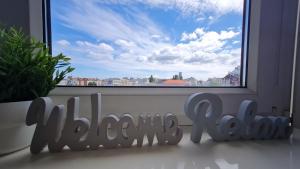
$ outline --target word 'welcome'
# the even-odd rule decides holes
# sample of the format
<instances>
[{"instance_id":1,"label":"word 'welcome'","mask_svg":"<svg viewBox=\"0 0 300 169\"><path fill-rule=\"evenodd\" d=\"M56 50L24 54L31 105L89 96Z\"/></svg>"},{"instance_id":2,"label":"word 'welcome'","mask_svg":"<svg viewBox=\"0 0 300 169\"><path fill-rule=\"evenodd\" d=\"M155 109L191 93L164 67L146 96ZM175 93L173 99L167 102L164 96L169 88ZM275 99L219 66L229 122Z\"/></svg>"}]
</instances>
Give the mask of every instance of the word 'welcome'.
<instances>
[{"instance_id":1,"label":"word 'welcome'","mask_svg":"<svg viewBox=\"0 0 300 169\"><path fill-rule=\"evenodd\" d=\"M85 118L79 117L79 97L74 97L69 99L67 105L67 112L64 113L64 105L58 105L54 106L51 99L47 97L38 98L33 101L29 108L26 119L26 124L31 125L36 124L35 132L32 141L30 149L33 154L40 153L47 144L50 152L61 152L66 145L72 150L76 150L79 151L89 149L95 150L102 146L105 148L128 147L132 146L135 139L137 140L137 146L142 147L144 136L147 136L148 141L148 145L152 145L154 137L155 135L159 145L167 144L172 145L178 144L181 139L183 134L182 129L178 127L178 120L176 116L168 112L163 118L159 115L151 116L139 116L137 125L135 125L133 117L129 114L125 114L120 118L114 115L108 115L101 120L101 94L92 94L91 99L92 113L91 122ZM109 136L109 131L117 134L114 136Z\"/></svg>"}]
</instances>

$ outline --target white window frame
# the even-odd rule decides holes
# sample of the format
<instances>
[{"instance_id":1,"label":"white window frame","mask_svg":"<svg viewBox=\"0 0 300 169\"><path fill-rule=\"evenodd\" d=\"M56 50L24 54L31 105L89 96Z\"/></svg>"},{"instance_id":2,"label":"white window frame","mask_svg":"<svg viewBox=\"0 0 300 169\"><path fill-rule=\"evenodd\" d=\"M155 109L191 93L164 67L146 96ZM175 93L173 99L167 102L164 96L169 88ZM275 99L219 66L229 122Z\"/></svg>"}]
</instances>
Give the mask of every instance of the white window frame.
<instances>
[{"instance_id":1,"label":"white window frame","mask_svg":"<svg viewBox=\"0 0 300 169\"><path fill-rule=\"evenodd\" d=\"M191 94L197 92L214 93L219 95L223 101L223 113L236 113L241 101L247 99L252 99L258 101L258 111L261 113L273 113L280 114L289 110L290 102L290 96L292 77L294 37L296 26L296 16L297 10L294 10L294 6L297 6L298 0L293 0L289 1L283 0L252 0L250 12L250 30L248 54L247 81L247 88L112 88L90 87L57 87L49 94L53 99L56 104L65 104L68 98L74 96L81 96L81 109L82 115L89 117L90 109L90 94L100 92L103 96L102 102L103 104L102 111L104 114L109 113L114 113L118 114L130 112L134 115L141 113L161 113L172 112L179 116L180 123L185 125L192 124L185 117L183 110L184 100ZM30 12L30 25L31 35L40 39L43 37L42 30L41 0L29 0Z\"/></svg>"}]
</instances>

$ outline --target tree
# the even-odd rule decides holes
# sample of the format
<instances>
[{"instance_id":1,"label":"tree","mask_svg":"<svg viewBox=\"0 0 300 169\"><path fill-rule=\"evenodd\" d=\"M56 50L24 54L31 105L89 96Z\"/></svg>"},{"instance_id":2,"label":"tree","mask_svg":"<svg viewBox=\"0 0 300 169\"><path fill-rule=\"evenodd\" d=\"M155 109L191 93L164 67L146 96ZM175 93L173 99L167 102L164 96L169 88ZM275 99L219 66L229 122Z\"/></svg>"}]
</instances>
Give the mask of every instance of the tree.
<instances>
[{"instance_id":1,"label":"tree","mask_svg":"<svg viewBox=\"0 0 300 169\"><path fill-rule=\"evenodd\" d=\"M88 82L88 86L97 86L96 82L92 81L94 82Z\"/></svg>"},{"instance_id":2,"label":"tree","mask_svg":"<svg viewBox=\"0 0 300 169\"><path fill-rule=\"evenodd\" d=\"M149 82L152 83L156 80L154 78L152 74L149 79Z\"/></svg>"}]
</instances>

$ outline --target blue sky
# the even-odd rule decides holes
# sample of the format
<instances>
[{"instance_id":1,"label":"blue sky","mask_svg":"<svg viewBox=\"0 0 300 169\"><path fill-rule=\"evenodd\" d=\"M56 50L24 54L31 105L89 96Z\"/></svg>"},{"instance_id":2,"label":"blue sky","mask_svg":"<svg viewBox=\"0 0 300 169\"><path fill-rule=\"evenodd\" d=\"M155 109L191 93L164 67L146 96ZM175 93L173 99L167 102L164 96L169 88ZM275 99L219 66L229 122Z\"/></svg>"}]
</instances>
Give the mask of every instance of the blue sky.
<instances>
[{"instance_id":1,"label":"blue sky","mask_svg":"<svg viewBox=\"0 0 300 169\"><path fill-rule=\"evenodd\" d=\"M52 36L53 54L57 54L61 52L72 58L72 66L77 69L70 75L84 77L96 77L100 78L119 77L148 77L152 75L159 78L171 78L175 73L182 72L185 78L194 77L200 80L205 80L210 77L222 77L239 65L241 56L242 22L243 0L84 0L51 0L52 24Z\"/></svg>"}]
</instances>

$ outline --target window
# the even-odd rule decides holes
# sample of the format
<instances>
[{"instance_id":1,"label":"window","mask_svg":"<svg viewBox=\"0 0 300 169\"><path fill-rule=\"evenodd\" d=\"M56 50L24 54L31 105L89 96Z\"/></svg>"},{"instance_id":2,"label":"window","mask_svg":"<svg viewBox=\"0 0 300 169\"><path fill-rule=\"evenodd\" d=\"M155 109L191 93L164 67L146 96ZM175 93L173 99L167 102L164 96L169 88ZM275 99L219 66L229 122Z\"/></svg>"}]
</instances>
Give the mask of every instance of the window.
<instances>
[{"instance_id":1,"label":"window","mask_svg":"<svg viewBox=\"0 0 300 169\"><path fill-rule=\"evenodd\" d=\"M178 116L181 124L192 124L185 117L182 111L184 102L188 95L192 93L199 92L214 93L220 95L223 102L223 113L236 113L241 101L247 99L252 99L258 101L258 112L272 112L276 114L281 114L289 109L290 103L290 97L293 62L293 56L295 37L297 9L297 1L275 0L267 0L259 1L252 1L246 1L244 9L244 35L240 38L245 37L241 44L241 49L245 48L242 53L247 53L248 57L242 60L241 69L243 71L243 77L247 82L244 88L238 87L220 87L215 88L197 87L171 87L167 86L147 87L100 87L77 87L59 86L52 91L49 95L53 98L56 104L65 103L70 96L80 96L81 102L80 110L84 115L89 117L90 107L90 94L99 92L103 94L103 104L102 111L105 113L112 113L121 114L125 112L130 112L136 115L142 112L151 112L159 113L172 112ZM29 0L30 4L30 34L41 40L43 36L50 32L49 30L50 16L54 17L55 14L49 15L49 9L47 5L50 0ZM49 43L53 37L52 44L55 43L55 35L43 37ZM41 15L42 2L44 2L44 10L47 15ZM224 0L211 0L214 2L229 2ZM182 71L184 79L187 75ZM46 25L43 30L43 20ZM186 33L191 33L194 31L186 31ZM55 29L55 24L51 26ZM164 1L154 1L157 2L166 2ZM51 0L53 4L55 0ZM174 75L179 73L174 72Z\"/></svg>"},{"instance_id":2,"label":"window","mask_svg":"<svg viewBox=\"0 0 300 169\"><path fill-rule=\"evenodd\" d=\"M72 74L59 84L65 86L119 86L156 87L246 87L246 73L249 24L249 16L250 0L230 0L210 1L204 0L192 1L178 0L180 1L166 0L153 1L149 0L142 1L138 0L89 0L83 1L67 0L63 1L57 0L51 0L50 10L51 18L48 28L51 38L53 54L63 53L72 58L72 64L76 69Z\"/></svg>"}]
</instances>

